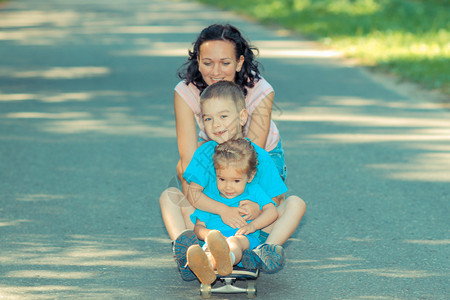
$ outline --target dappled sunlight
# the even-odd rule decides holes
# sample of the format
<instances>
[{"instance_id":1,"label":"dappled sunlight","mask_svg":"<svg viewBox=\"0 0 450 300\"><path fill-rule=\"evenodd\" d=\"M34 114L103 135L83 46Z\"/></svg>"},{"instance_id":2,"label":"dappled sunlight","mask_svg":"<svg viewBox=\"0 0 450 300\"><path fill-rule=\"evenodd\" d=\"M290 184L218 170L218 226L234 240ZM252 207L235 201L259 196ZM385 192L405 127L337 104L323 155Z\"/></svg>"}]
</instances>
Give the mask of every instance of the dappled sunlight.
<instances>
[{"instance_id":1,"label":"dappled sunlight","mask_svg":"<svg viewBox=\"0 0 450 300\"><path fill-rule=\"evenodd\" d=\"M35 202L47 201L62 200L68 199L72 196L70 195L60 195L40 194L20 194L16 196L14 200L16 201Z\"/></svg>"},{"instance_id":2,"label":"dappled sunlight","mask_svg":"<svg viewBox=\"0 0 450 300\"><path fill-rule=\"evenodd\" d=\"M123 51L116 51L111 54L121 56L149 56L172 57L187 57L189 46L189 44L175 43L155 43L144 49L129 50Z\"/></svg>"},{"instance_id":3,"label":"dappled sunlight","mask_svg":"<svg viewBox=\"0 0 450 300\"><path fill-rule=\"evenodd\" d=\"M12 40L21 45L27 45L46 46L55 45L56 41L60 41L70 36L71 32L59 28L57 29L46 29L46 30L30 28L31 29L24 29L8 31L0 31L0 40Z\"/></svg>"},{"instance_id":4,"label":"dappled sunlight","mask_svg":"<svg viewBox=\"0 0 450 300\"><path fill-rule=\"evenodd\" d=\"M320 46L316 43L309 41L280 40L275 41L260 40L251 41L255 46L259 48L260 57L263 58L333 58L338 57L342 54L336 51L328 49L320 49Z\"/></svg>"},{"instance_id":5,"label":"dappled sunlight","mask_svg":"<svg viewBox=\"0 0 450 300\"><path fill-rule=\"evenodd\" d=\"M148 136L170 138L175 138L176 134L174 128L170 128L162 127L159 123L152 126L138 121L139 120L126 119L108 118L104 120L77 120L57 121L49 122L42 126L42 130L49 133L66 134L98 133L113 135L131 135Z\"/></svg>"},{"instance_id":6,"label":"dappled sunlight","mask_svg":"<svg viewBox=\"0 0 450 300\"><path fill-rule=\"evenodd\" d=\"M427 271L423 270L412 270L393 268L392 269L388 268L375 268L371 269L365 269L343 270L333 270L329 272L334 273L364 273L368 274L382 277L395 278L411 278L409 279L417 278L421 278L441 276L447 276L447 274L441 274Z\"/></svg>"},{"instance_id":7,"label":"dappled sunlight","mask_svg":"<svg viewBox=\"0 0 450 300\"><path fill-rule=\"evenodd\" d=\"M364 259L356 257L355 257L352 255L346 255L348 256L337 257L333 257L327 258L327 260L336 261L359 261Z\"/></svg>"},{"instance_id":8,"label":"dappled sunlight","mask_svg":"<svg viewBox=\"0 0 450 300\"><path fill-rule=\"evenodd\" d=\"M92 272L73 272L59 271L37 270L21 270L17 271L6 272L6 276L10 278L33 278L37 277L41 279L85 279L93 277L98 275L98 273Z\"/></svg>"},{"instance_id":9,"label":"dappled sunlight","mask_svg":"<svg viewBox=\"0 0 450 300\"><path fill-rule=\"evenodd\" d=\"M354 242L372 242L376 240L372 238L361 238L351 237L347 237L346 240Z\"/></svg>"},{"instance_id":10,"label":"dappled sunlight","mask_svg":"<svg viewBox=\"0 0 450 300\"><path fill-rule=\"evenodd\" d=\"M27 223L32 222L31 220L27 220L23 219L9 221L5 219L0 219L0 227L14 226L18 226L22 224L23 223Z\"/></svg>"},{"instance_id":11,"label":"dappled sunlight","mask_svg":"<svg viewBox=\"0 0 450 300\"><path fill-rule=\"evenodd\" d=\"M5 115L6 118L19 119L74 119L90 117L91 115L90 113L82 112L74 112L54 113L50 113L30 112L21 112L17 113L10 113Z\"/></svg>"},{"instance_id":12,"label":"dappled sunlight","mask_svg":"<svg viewBox=\"0 0 450 300\"><path fill-rule=\"evenodd\" d=\"M98 67L78 66L76 67L57 67L49 68L45 70L39 70L17 71L7 71L9 76L19 78L34 78L57 79L74 79L94 77L100 76L107 75L111 73L110 69L105 67ZM6 75L3 69L1 75Z\"/></svg>"},{"instance_id":13,"label":"dappled sunlight","mask_svg":"<svg viewBox=\"0 0 450 300\"><path fill-rule=\"evenodd\" d=\"M450 182L450 151L445 152L440 152L420 153L408 158L406 162L390 164L374 164L368 165L368 167L386 171L386 176L393 179L406 180L416 180L440 182ZM446 137L449 142L450 140L450 135Z\"/></svg>"},{"instance_id":14,"label":"dappled sunlight","mask_svg":"<svg viewBox=\"0 0 450 300\"><path fill-rule=\"evenodd\" d=\"M369 108L374 107L393 108L397 109L418 110L433 110L444 105L441 103L426 102L398 101L393 100L387 101L381 101L378 99L363 98L348 96L323 96L319 99L321 103L332 106L351 107L365 107Z\"/></svg>"},{"instance_id":15,"label":"dappled sunlight","mask_svg":"<svg viewBox=\"0 0 450 300\"><path fill-rule=\"evenodd\" d=\"M125 295L132 298L137 296L135 292L129 291L125 293L123 289L116 287L109 287L91 286L84 284L81 286L56 285L41 284L38 286L19 286L21 285L8 286L0 284L0 298L11 299L53 299L61 297L62 298L74 298L73 295L78 295L79 299L93 298L102 299L112 299L119 294L123 296ZM67 295L71 295L71 297L67 297Z\"/></svg>"},{"instance_id":16,"label":"dappled sunlight","mask_svg":"<svg viewBox=\"0 0 450 300\"><path fill-rule=\"evenodd\" d=\"M303 135L301 143L333 143L342 145L361 144L384 144L383 147L395 146L400 144L411 153L402 160L394 163L377 162L369 163L364 167L380 171L387 178L399 180L442 182L450 182L450 118L447 112L439 108L437 104L430 103L426 104L405 102L406 107L395 102L356 98L324 97L317 101L325 105L301 108L295 111L287 110L273 115L273 119L282 122L316 123L320 125L321 131ZM379 113L380 108L387 111L384 113Z\"/></svg>"},{"instance_id":17,"label":"dappled sunlight","mask_svg":"<svg viewBox=\"0 0 450 300\"><path fill-rule=\"evenodd\" d=\"M414 263L407 266L401 266L392 262L393 255L399 255L413 251L418 251L418 246L422 250L422 246L432 246L437 247L450 245L450 241L446 239L431 239L406 240L394 242L395 245L390 245L392 253L384 257L385 248L388 243L379 239L367 238L348 237L339 239L343 242L339 246L339 250L352 249L351 254L334 256L328 256L322 252L323 256L318 257L313 250L312 255L302 255L302 259L295 259L288 258L286 264L294 269L309 270L312 272L318 272L322 274L356 274L360 273L385 278L411 279L437 277L447 277L448 275L442 270L446 267L441 267L437 270L431 266L427 267L419 267ZM369 255L368 247L372 248L376 254L379 250L382 257Z\"/></svg>"},{"instance_id":18,"label":"dappled sunlight","mask_svg":"<svg viewBox=\"0 0 450 300\"><path fill-rule=\"evenodd\" d=\"M373 134L369 133L365 134L356 133L352 134L325 134L309 135L308 138L316 140L325 140L329 142L349 144L350 143L371 143L394 142L422 142L443 141L447 142L450 141L450 136L447 134L439 134L435 135L421 134L414 134L413 130L411 134Z\"/></svg>"},{"instance_id":19,"label":"dappled sunlight","mask_svg":"<svg viewBox=\"0 0 450 300\"><path fill-rule=\"evenodd\" d=\"M100 114L101 116L94 118L93 113L81 112L41 113L42 112L18 112L6 114L2 117L9 119L25 119L29 120L34 119L43 121L37 128L44 132L59 134L69 134L100 133L110 135L152 136L168 138L172 138L176 136L174 126L162 126L161 116L146 116L137 117L130 115L126 108L118 107L111 107ZM33 201L33 199L28 199L28 201Z\"/></svg>"},{"instance_id":20,"label":"dappled sunlight","mask_svg":"<svg viewBox=\"0 0 450 300\"><path fill-rule=\"evenodd\" d=\"M115 33L141 34L162 34L177 33L175 34L183 33L187 33L198 34L205 26L187 26L123 26L114 28L113 31Z\"/></svg>"},{"instance_id":21,"label":"dappled sunlight","mask_svg":"<svg viewBox=\"0 0 450 300\"><path fill-rule=\"evenodd\" d=\"M0 299L8 299L12 300L21 299L54 299L57 293L63 291L73 291L80 289L77 287L58 285L51 285L29 286L19 286L17 285L13 286L9 286L0 284ZM45 292L49 294L41 294Z\"/></svg>"},{"instance_id":22,"label":"dappled sunlight","mask_svg":"<svg viewBox=\"0 0 450 300\"><path fill-rule=\"evenodd\" d=\"M431 245L429 246L440 245L450 245L450 239L446 239L440 240L436 239L434 240L406 240L403 242L410 244Z\"/></svg>"},{"instance_id":23,"label":"dappled sunlight","mask_svg":"<svg viewBox=\"0 0 450 300\"><path fill-rule=\"evenodd\" d=\"M383 127L411 127L415 128L420 127L435 127L448 129L443 133L450 134L450 120L427 118L392 116L380 116L344 113L337 111L333 113L331 112L326 112L320 108L318 109L310 108L298 113L281 113L283 114L273 116L273 119L279 121L289 121L312 122L324 122L346 124L362 126Z\"/></svg>"},{"instance_id":24,"label":"dappled sunlight","mask_svg":"<svg viewBox=\"0 0 450 300\"><path fill-rule=\"evenodd\" d=\"M16 242L8 247L12 250L4 249L0 258L0 264L19 267L22 266L34 266L32 271L28 272L21 270L12 272L18 277L34 277L36 273L40 273L47 274L41 276L52 276L58 272L46 270L38 270L37 266L68 266L91 267L122 267L145 268L149 269L156 268L173 268L173 259L169 254L158 258L152 257L151 253L137 250L128 249L127 243L125 239L115 238L108 236L76 236L66 241L67 246L59 247L50 243L52 242L46 242L47 238L43 237L29 236L35 242ZM67 279L71 276L76 277L91 277L97 274L94 272L68 272ZM80 246L78 242L82 242Z\"/></svg>"},{"instance_id":25,"label":"dappled sunlight","mask_svg":"<svg viewBox=\"0 0 450 300\"><path fill-rule=\"evenodd\" d=\"M47 11L30 10L26 11L2 12L2 18L0 18L0 27L6 28L25 27L38 26L47 24L51 24L55 26L62 27L73 25L80 18L80 14L74 11L55 11L51 12Z\"/></svg>"},{"instance_id":26,"label":"dappled sunlight","mask_svg":"<svg viewBox=\"0 0 450 300\"><path fill-rule=\"evenodd\" d=\"M94 91L90 92L81 92L49 93L40 93L32 94L28 93L18 94L14 94L0 93L0 102L17 101L39 101L49 103L58 103L72 101L76 101L83 102L101 97L115 97L122 98L128 95L135 95L138 93L128 93L120 91Z\"/></svg>"}]
</instances>

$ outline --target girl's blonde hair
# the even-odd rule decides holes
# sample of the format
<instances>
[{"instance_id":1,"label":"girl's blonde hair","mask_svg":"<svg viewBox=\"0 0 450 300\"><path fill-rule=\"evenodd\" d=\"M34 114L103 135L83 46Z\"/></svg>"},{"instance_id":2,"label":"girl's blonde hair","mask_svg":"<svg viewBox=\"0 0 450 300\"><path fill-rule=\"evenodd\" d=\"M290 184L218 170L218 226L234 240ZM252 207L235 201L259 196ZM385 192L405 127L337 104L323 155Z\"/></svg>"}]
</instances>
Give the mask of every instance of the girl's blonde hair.
<instances>
[{"instance_id":1,"label":"girl's blonde hair","mask_svg":"<svg viewBox=\"0 0 450 300\"><path fill-rule=\"evenodd\" d=\"M220 169L230 165L231 164L237 167L239 171L245 173L249 177L256 173L258 163L257 158L257 154L253 146L250 141L244 138L240 138L236 139L233 139L218 145L215 148L215 152L213 156L213 160L215 169Z\"/></svg>"}]
</instances>

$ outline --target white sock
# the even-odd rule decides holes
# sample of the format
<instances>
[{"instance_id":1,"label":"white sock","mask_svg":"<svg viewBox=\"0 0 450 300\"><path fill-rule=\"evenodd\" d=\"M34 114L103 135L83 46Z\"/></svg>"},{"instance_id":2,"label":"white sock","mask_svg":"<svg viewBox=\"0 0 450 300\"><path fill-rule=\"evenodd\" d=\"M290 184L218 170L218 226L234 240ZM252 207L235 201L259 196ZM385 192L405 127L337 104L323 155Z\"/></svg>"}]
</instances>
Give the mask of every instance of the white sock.
<instances>
[{"instance_id":1,"label":"white sock","mask_svg":"<svg viewBox=\"0 0 450 300\"><path fill-rule=\"evenodd\" d=\"M232 265L236 264L235 263L235 256L233 252L230 252L230 253L232 260Z\"/></svg>"}]
</instances>

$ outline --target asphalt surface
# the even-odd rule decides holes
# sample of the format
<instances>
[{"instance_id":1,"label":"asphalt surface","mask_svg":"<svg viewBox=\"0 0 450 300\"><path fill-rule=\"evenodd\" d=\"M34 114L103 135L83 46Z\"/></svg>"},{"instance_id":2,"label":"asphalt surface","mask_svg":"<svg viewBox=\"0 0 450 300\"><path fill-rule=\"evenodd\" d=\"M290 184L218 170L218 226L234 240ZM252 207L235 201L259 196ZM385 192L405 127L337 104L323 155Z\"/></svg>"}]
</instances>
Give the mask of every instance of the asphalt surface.
<instances>
[{"instance_id":1,"label":"asphalt surface","mask_svg":"<svg viewBox=\"0 0 450 300\"><path fill-rule=\"evenodd\" d=\"M186 1L130 0L63 1L57 0L15 0L0 6L0 299L198 299L198 282L182 282L172 259L170 242L160 216L158 198L163 189L173 184L177 155L172 102L177 69L186 59L187 50L202 28L214 22L229 22L237 26L259 48L264 77L274 86L276 93L273 117L280 129L287 157L289 193L300 195L307 203L307 212L299 228L286 245L287 265L281 272L271 275L262 274L257 282L259 299L449 299L450 195L450 113L427 93L404 88L393 79L374 75L343 60L333 52L281 30L264 27L238 16ZM232 295L214 298L238 299Z\"/></svg>"}]
</instances>

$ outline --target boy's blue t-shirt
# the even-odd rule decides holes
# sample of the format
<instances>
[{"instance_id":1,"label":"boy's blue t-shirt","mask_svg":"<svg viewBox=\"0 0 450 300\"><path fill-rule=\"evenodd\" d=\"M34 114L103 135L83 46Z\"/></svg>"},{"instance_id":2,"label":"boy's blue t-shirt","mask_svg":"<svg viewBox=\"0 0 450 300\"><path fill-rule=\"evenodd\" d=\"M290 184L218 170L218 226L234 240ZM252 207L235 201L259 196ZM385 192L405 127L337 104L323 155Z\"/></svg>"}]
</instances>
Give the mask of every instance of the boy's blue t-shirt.
<instances>
[{"instance_id":1,"label":"boy's blue t-shirt","mask_svg":"<svg viewBox=\"0 0 450 300\"><path fill-rule=\"evenodd\" d=\"M243 193L236 197L231 199L225 198L220 195L218 190L214 191L207 190L205 193L207 196L215 200L225 204L230 207L238 207L240 201L245 200L249 200L259 204L261 209L266 205L270 203L275 204L275 203L271 198L267 196L260 186L257 184L248 183ZM224 223L219 215L196 209L194 213L190 217L191 221L196 224L197 219L205 223L206 228L210 229L214 229L218 230L222 232L226 232L228 236L234 235L238 229L233 228ZM252 235L259 239L259 229L250 235ZM252 221L246 221L249 223Z\"/></svg>"},{"instance_id":2,"label":"boy's blue t-shirt","mask_svg":"<svg viewBox=\"0 0 450 300\"><path fill-rule=\"evenodd\" d=\"M196 183L204 188L204 193L213 195L218 194L216 174L213 162L213 156L215 148L218 143L214 141L208 141L199 147L194 154L190 163L184 172L183 176L189 184L192 182ZM257 154L257 158L258 162L256 175L250 184L257 184L261 187L265 194L271 198L278 196L287 192L287 188L280 176L275 164L267 151L258 146L252 142L252 144ZM213 197L209 197L215 200L218 200Z\"/></svg>"}]
</instances>

